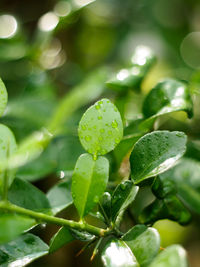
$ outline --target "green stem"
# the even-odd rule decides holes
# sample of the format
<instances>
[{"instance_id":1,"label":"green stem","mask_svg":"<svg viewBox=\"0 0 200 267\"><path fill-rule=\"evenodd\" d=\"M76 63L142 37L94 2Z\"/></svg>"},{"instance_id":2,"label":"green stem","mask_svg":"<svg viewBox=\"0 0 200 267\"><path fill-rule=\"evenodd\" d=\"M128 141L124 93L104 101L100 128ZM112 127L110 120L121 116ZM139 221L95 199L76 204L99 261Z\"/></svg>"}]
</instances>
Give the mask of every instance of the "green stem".
<instances>
[{"instance_id":1,"label":"green stem","mask_svg":"<svg viewBox=\"0 0 200 267\"><path fill-rule=\"evenodd\" d=\"M14 205L6 201L1 201L0 204L0 209L5 211L14 212L15 212L22 215L28 216L35 219L39 222L55 224L57 225L66 227L71 228L82 231L86 231L97 236L98 236L102 237L107 235L110 233L110 229L104 229L90 225L86 223L77 222L70 220L65 219L56 217L42 213L30 210Z\"/></svg>"}]
</instances>

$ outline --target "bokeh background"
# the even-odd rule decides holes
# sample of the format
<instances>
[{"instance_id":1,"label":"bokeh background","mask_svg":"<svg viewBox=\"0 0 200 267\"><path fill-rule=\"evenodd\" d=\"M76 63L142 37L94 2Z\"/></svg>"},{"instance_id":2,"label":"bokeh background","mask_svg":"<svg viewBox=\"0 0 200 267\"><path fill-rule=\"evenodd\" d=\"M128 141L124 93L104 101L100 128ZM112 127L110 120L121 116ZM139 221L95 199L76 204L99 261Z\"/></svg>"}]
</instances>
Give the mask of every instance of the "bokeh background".
<instances>
[{"instance_id":1,"label":"bokeh background","mask_svg":"<svg viewBox=\"0 0 200 267\"><path fill-rule=\"evenodd\" d=\"M95 69L109 66L113 70L126 66L136 46L141 44L149 46L155 53L158 59L156 64L142 86L144 95L161 77L173 77L191 82L195 106L195 117L189 124L181 113L164 122L164 128L183 130L197 140L200 136L199 84L200 86L200 4L199 0L100 0L93 1L85 0L71 0L67 1L45 0L40 1L32 0L0 0L0 76L6 84L9 96L9 103L5 115L1 120L13 130L18 142L35 130L40 129L49 119L58 101L75 86L82 82L85 77ZM36 160L18 171L18 176L27 178L45 192L60 179L60 174L63 169L69 176L72 171L76 160L82 152L76 133L77 125L84 108L75 113L66 123L65 132L50 145L44 153L41 160ZM155 224L161 234L163 246L179 242L187 249L191 267L200 267L200 242L199 217L190 226L184 227L169 221L162 221ZM76 241L53 254L33 262L30 266L60 266L103 266L98 256L90 263L91 249L77 257L75 256L82 246L80 242ZM56 227L43 225L33 231L47 242L56 231ZM133 105L132 117L138 115L139 106ZM67 210L68 217L76 217L73 208ZM140 97L133 95L131 101L135 99L140 103ZM196 156L200 158L200 153Z\"/></svg>"}]
</instances>

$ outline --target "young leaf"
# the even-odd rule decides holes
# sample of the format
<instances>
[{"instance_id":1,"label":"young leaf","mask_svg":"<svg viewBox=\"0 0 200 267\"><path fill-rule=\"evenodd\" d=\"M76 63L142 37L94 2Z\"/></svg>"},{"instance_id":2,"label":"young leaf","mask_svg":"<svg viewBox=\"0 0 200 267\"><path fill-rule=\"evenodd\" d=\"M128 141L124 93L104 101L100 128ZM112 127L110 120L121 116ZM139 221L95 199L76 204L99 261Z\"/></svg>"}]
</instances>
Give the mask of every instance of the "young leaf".
<instances>
[{"instance_id":1,"label":"young leaf","mask_svg":"<svg viewBox=\"0 0 200 267\"><path fill-rule=\"evenodd\" d=\"M155 86L149 93L146 97L143 106L143 113L146 118L149 118L142 122L140 127L144 129L144 126L151 127L152 123L154 122L156 118L162 115L177 111L183 111L187 112L189 118L193 117L193 105L192 100L190 94L189 87L185 83L172 79L166 79Z\"/></svg>"},{"instance_id":2,"label":"young leaf","mask_svg":"<svg viewBox=\"0 0 200 267\"><path fill-rule=\"evenodd\" d=\"M14 214L10 214L2 213L0 215L0 243L5 243L10 241L15 238L19 235L33 226L36 222L34 219L18 215Z\"/></svg>"},{"instance_id":3,"label":"young leaf","mask_svg":"<svg viewBox=\"0 0 200 267\"><path fill-rule=\"evenodd\" d=\"M28 182L18 178L16 178L12 184L8 192L8 198L10 202L21 207L32 210L40 212L48 213L51 211L49 202L45 194L37 188Z\"/></svg>"},{"instance_id":4,"label":"young leaf","mask_svg":"<svg viewBox=\"0 0 200 267\"><path fill-rule=\"evenodd\" d=\"M0 96L1 94L0 101L0 117L2 116L6 107L7 103L7 101L8 97L6 88L2 80L0 78Z\"/></svg>"},{"instance_id":5,"label":"young leaf","mask_svg":"<svg viewBox=\"0 0 200 267\"><path fill-rule=\"evenodd\" d=\"M135 257L128 246L127 247L126 243L120 240L115 239L111 239L113 240L110 240L104 249L102 253L102 260L105 267L139 267Z\"/></svg>"},{"instance_id":6,"label":"young leaf","mask_svg":"<svg viewBox=\"0 0 200 267\"><path fill-rule=\"evenodd\" d=\"M107 99L102 99L89 108L83 115L79 124L78 132L81 143L85 150L92 154L97 155L103 155L109 152L114 149L121 140L123 136L123 126L120 114L116 107Z\"/></svg>"},{"instance_id":7,"label":"young leaf","mask_svg":"<svg viewBox=\"0 0 200 267\"><path fill-rule=\"evenodd\" d=\"M130 157L131 173L132 178L136 184L146 179L157 175L165 171L175 165L178 160L182 157L186 149L186 135L182 132L174 131L176 132L162 131L154 131L153 133L147 134L138 140L134 147Z\"/></svg>"},{"instance_id":8,"label":"young leaf","mask_svg":"<svg viewBox=\"0 0 200 267\"><path fill-rule=\"evenodd\" d=\"M0 266L3 267L11 266L20 267L25 266L35 260L44 255L48 254L48 246L38 237L32 234L25 234L10 242L6 244L0 246Z\"/></svg>"},{"instance_id":9,"label":"young leaf","mask_svg":"<svg viewBox=\"0 0 200 267\"><path fill-rule=\"evenodd\" d=\"M199 195L200 189L200 163L197 161L191 159L183 158L180 163L173 168L162 174L157 177L153 185L152 189L155 195L159 197L164 197L170 192L178 197L190 209L196 213L200 214L200 193Z\"/></svg>"},{"instance_id":10,"label":"young leaf","mask_svg":"<svg viewBox=\"0 0 200 267\"><path fill-rule=\"evenodd\" d=\"M95 161L92 156L93 155L87 154L82 154L79 158L76 164L73 175L72 180L72 196L76 207L81 218L85 216L99 201L106 187L108 179L109 171L109 164L108 160L104 157L99 157Z\"/></svg>"},{"instance_id":11,"label":"young leaf","mask_svg":"<svg viewBox=\"0 0 200 267\"><path fill-rule=\"evenodd\" d=\"M102 213L102 214L107 221L108 219L107 224L110 219L111 215L111 194L108 192L104 192L104 193L101 199L100 206L100 210Z\"/></svg>"},{"instance_id":12,"label":"young leaf","mask_svg":"<svg viewBox=\"0 0 200 267\"><path fill-rule=\"evenodd\" d=\"M74 240L74 238L70 232L66 227L61 227L57 233L51 238L49 248L49 253L52 253L59 249L63 246Z\"/></svg>"},{"instance_id":13,"label":"young leaf","mask_svg":"<svg viewBox=\"0 0 200 267\"><path fill-rule=\"evenodd\" d=\"M73 203L70 189L71 185L71 181L69 180L66 181L64 181L57 184L48 191L47 196L48 199L51 207L52 213L55 215L59 212L66 208Z\"/></svg>"},{"instance_id":14,"label":"young leaf","mask_svg":"<svg viewBox=\"0 0 200 267\"><path fill-rule=\"evenodd\" d=\"M112 221L114 222L117 218L119 214L123 213L128 206L132 203L135 198L138 191L139 187L134 185L132 181L124 181L118 185L113 193L112 198L111 205Z\"/></svg>"},{"instance_id":15,"label":"young leaf","mask_svg":"<svg viewBox=\"0 0 200 267\"><path fill-rule=\"evenodd\" d=\"M70 231L71 235L75 238L73 239L79 240L83 242L87 242L93 240L95 237L95 235L93 235L85 231L81 231L74 229L70 229Z\"/></svg>"},{"instance_id":16,"label":"young leaf","mask_svg":"<svg viewBox=\"0 0 200 267\"><path fill-rule=\"evenodd\" d=\"M0 155L1 161L5 160L16 151L17 147L16 141L14 136L10 129L4 125L0 124ZM8 186L11 185L15 175L15 170L8 170L6 173L8 181ZM4 171L0 170L0 189L3 185L3 181L5 173Z\"/></svg>"},{"instance_id":17,"label":"young leaf","mask_svg":"<svg viewBox=\"0 0 200 267\"><path fill-rule=\"evenodd\" d=\"M148 266L153 259L158 253L160 248L160 238L159 234L156 229L149 227L149 228L144 225L136 225L125 234L122 238L122 239L129 247L135 256L137 260L141 267Z\"/></svg>"},{"instance_id":18,"label":"young leaf","mask_svg":"<svg viewBox=\"0 0 200 267\"><path fill-rule=\"evenodd\" d=\"M153 261L150 265L149 267L188 267L187 258L185 250L179 245L171 245L161 252Z\"/></svg>"}]
</instances>

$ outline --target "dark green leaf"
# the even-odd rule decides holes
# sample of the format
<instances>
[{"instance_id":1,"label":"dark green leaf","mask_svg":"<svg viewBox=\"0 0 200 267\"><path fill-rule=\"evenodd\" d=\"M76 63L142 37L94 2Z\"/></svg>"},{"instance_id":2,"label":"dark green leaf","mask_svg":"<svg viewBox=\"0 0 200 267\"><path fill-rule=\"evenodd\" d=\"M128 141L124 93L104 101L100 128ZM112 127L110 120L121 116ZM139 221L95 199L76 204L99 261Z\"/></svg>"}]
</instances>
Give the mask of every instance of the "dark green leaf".
<instances>
[{"instance_id":1,"label":"dark green leaf","mask_svg":"<svg viewBox=\"0 0 200 267\"><path fill-rule=\"evenodd\" d=\"M139 187L134 185L132 181L124 181L118 185L113 193L112 198L111 207L112 217L112 221L114 221L116 220L118 215L124 212L128 206L132 203L135 198L138 191Z\"/></svg>"},{"instance_id":2,"label":"dark green leaf","mask_svg":"<svg viewBox=\"0 0 200 267\"><path fill-rule=\"evenodd\" d=\"M136 225L125 234L122 238L122 239L129 247L132 251L141 267L148 266L153 259L158 253L160 248L160 238L159 234L155 228L147 227L144 225Z\"/></svg>"},{"instance_id":3,"label":"dark green leaf","mask_svg":"<svg viewBox=\"0 0 200 267\"><path fill-rule=\"evenodd\" d=\"M193 114L193 105L192 100L190 94L189 87L185 83L172 79L166 79L155 86L149 93L146 97L143 106L143 110L144 116L148 119L141 123L141 127L147 126L148 127L152 125L156 118L162 115L177 111L183 111L187 112L189 118L191 118Z\"/></svg>"},{"instance_id":4,"label":"dark green leaf","mask_svg":"<svg viewBox=\"0 0 200 267\"><path fill-rule=\"evenodd\" d=\"M120 240L115 239L111 239L113 240L110 240L104 249L102 253L102 260L105 267L139 267L139 266L135 258L135 257L128 246L127 247L126 243Z\"/></svg>"},{"instance_id":5,"label":"dark green leaf","mask_svg":"<svg viewBox=\"0 0 200 267\"><path fill-rule=\"evenodd\" d=\"M59 183L50 189L47 194L47 197L49 201L51 208L52 212L54 215L61 211L73 203L70 189L71 187L71 181L69 180L66 181L63 181Z\"/></svg>"},{"instance_id":6,"label":"dark green leaf","mask_svg":"<svg viewBox=\"0 0 200 267\"><path fill-rule=\"evenodd\" d=\"M32 234L25 234L10 242L6 244L0 246L0 266L3 267L13 266L18 267L26 266L28 264L42 256L46 255L48 252L48 246L38 237Z\"/></svg>"},{"instance_id":7,"label":"dark green leaf","mask_svg":"<svg viewBox=\"0 0 200 267\"><path fill-rule=\"evenodd\" d=\"M49 213L50 211L50 207L49 202L45 194L37 188L28 182L18 178L16 178L12 184L8 192L8 198L10 202L21 207L32 210L40 212Z\"/></svg>"},{"instance_id":8,"label":"dark green leaf","mask_svg":"<svg viewBox=\"0 0 200 267\"><path fill-rule=\"evenodd\" d=\"M109 171L109 164L108 160L104 157L101 156L94 160L91 154L82 154L79 158L76 164L73 175L72 180L72 194L75 205L81 218L85 216L99 201L106 187L108 179Z\"/></svg>"},{"instance_id":9,"label":"dark green leaf","mask_svg":"<svg viewBox=\"0 0 200 267\"><path fill-rule=\"evenodd\" d=\"M7 103L7 101L8 97L6 88L2 80L0 78L0 97L1 95L0 100L0 117L2 116L6 107Z\"/></svg>"},{"instance_id":10,"label":"dark green leaf","mask_svg":"<svg viewBox=\"0 0 200 267\"><path fill-rule=\"evenodd\" d=\"M87 242L92 240L96 237L95 236L85 231L81 231L73 229L70 229L70 232L71 234L74 238L75 239L85 242Z\"/></svg>"},{"instance_id":11,"label":"dark green leaf","mask_svg":"<svg viewBox=\"0 0 200 267\"><path fill-rule=\"evenodd\" d=\"M103 210L100 210L105 218L109 220L111 216L111 196L109 192L104 192L104 193L101 199L101 204L100 208L102 207Z\"/></svg>"},{"instance_id":12,"label":"dark green leaf","mask_svg":"<svg viewBox=\"0 0 200 267\"><path fill-rule=\"evenodd\" d=\"M164 173L157 178L158 180L153 187L153 191L157 196L161 194L158 192L166 192L162 194L163 198L169 190L169 186L170 184L170 189L176 193L179 198L193 211L200 214L200 163L197 161L191 159L183 158L179 164L172 169Z\"/></svg>"},{"instance_id":13,"label":"dark green leaf","mask_svg":"<svg viewBox=\"0 0 200 267\"><path fill-rule=\"evenodd\" d=\"M92 154L97 155L103 155L109 152L114 149L121 140L123 136L123 126L120 114L116 107L107 99L102 99L89 108L84 114L80 121L78 130L80 141L85 150Z\"/></svg>"},{"instance_id":14,"label":"dark green leaf","mask_svg":"<svg viewBox=\"0 0 200 267\"><path fill-rule=\"evenodd\" d=\"M57 233L51 238L49 248L49 253L53 253L54 252L63 246L70 242L74 240L74 238L70 232L66 227L61 227Z\"/></svg>"},{"instance_id":15,"label":"dark green leaf","mask_svg":"<svg viewBox=\"0 0 200 267\"><path fill-rule=\"evenodd\" d=\"M147 134L138 140L134 147L130 157L131 171L131 176L135 183L138 183L146 179L157 175L165 171L175 165L178 160L182 157L185 151L186 147L186 135L181 132L156 131L155 131L153 133Z\"/></svg>"},{"instance_id":16,"label":"dark green leaf","mask_svg":"<svg viewBox=\"0 0 200 267\"><path fill-rule=\"evenodd\" d=\"M27 217L19 216L21 215L11 214L1 213L0 216L0 243L5 243L15 238L19 235L33 226L36 222L35 220Z\"/></svg>"},{"instance_id":17,"label":"dark green leaf","mask_svg":"<svg viewBox=\"0 0 200 267\"><path fill-rule=\"evenodd\" d=\"M179 245L173 245L168 247L157 256L150 265L149 267L186 267L188 266L186 254L185 250Z\"/></svg>"}]
</instances>

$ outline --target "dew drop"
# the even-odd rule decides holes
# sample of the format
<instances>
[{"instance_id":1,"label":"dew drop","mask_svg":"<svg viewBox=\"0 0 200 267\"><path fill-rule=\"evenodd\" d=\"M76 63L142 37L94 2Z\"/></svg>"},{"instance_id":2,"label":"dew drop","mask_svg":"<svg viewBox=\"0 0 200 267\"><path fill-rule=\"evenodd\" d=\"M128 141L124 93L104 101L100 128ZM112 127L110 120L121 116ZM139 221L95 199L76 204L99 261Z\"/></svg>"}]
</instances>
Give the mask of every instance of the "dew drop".
<instances>
[{"instance_id":1,"label":"dew drop","mask_svg":"<svg viewBox=\"0 0 200 267\"><path fill-rule=\"evenodd\" d=\"M95 125L92 127L95 129L98 127Z\"/></svg>"},{"instance_id":2,"label":"dew drop","mask_svg":"<svg viewBox=\"0 0 200 267\"><path fill-rule=\"evenodd\" d=\"M97 103L102 104L103 104L103 101L101 100Z\"/></svg>"},{"instance_id":3,"label":"dew drop","mask_svg":"<svg viewBox=\"0 0 200 267\"><path fill-rule=\"evenodd\" d=\"M106 131L104 129L100 129L100 132L103 133Z\"/></svg>"},{"instance_id":4,"label":"dew drop","mask_svg":"<svg viewBox=\"0 0 200 267\"><path fill-rule=\"evenodd\" d=\"M120 141L120 139L118 138L117 139L116 137L115 142L117 145Z\"/></svg>"},{"instance_id":5,"label":"dew drop","mask_svg":"<svg viewBox=\"0 0 200 267\"><path fill-rule=\"evenodd\" d=\"M113 128L117 128L118 124L116 120L114 120L111 125L112 125Z\"/></svg>"},{"instance_id":6,"label":"dew drop","mask_svg":"<svg viewBox=\"0 0 200 267\"><path fill-rule=\"evenodd\" d=\"M101 120L102 118L102 116L98 116L98 120Z\"/></svg>"},{"instance_id":7,"label":"dew drop","mask_svg":"<svg viewBox=\"0 0 200 267\"><path fill-rule=\"evenodd\" d=\"M85 125L81 125L82 130L86 130L86 126Z\"/></svg>"},{"instance_id":8,"label":"dew drop","mask_svg":"<svg viewBox=\"0 0 200 267\"><path fill-rule=\"evenodd\" d=\"M124 190L125 190L126 186L125 182L124 184L123 182L120 186L121 189Z\"/></svg>"},{"instance_id":9,"label":"dew drop","mask_svg":"<svg viewBox=\"0 0 200 267\"><path fill-rule=\"evenodd\" d=\"M91 140L91 136L85 136L85 139L87 142Z\"/></svg>"},{"instance_id":10,"label":"dew drop","mask_svg":"<svg viewBox=\"0 0 200 267\"><path fill-rule=\"evenodd\" d=\"M103 139L101 136L97 139L100 141L104 140Z\"/></svg>"},{"instance_id":11,"label":"dew drop","mask_svg":"<svg viewBox=\"0 0 200 267\"><path fill-rule=\"evenodd\" d=\"M95 196L93 200L96 204L97 203L99 202L99 197L97 196Z\"/></svg>"},{"instance_id":12,"label":"dew drop","mask_svg":"<svg viewBox=\"0 0 200 267\"><path fill-rule=\"evenodd\" d=\"M96 107L95 108L98 110L102 107L98 104L94 106Z\"/></svg>"},{"instance_id":13,"label":"dew drop","mask_svg":"<svg viewBox=\"0 0 200 267\"><path fill-rule=\"evenodd\" d=\"M110 129L108 132L109 135L112 135L112 131Z\"/></svg>"}]
</instances>

